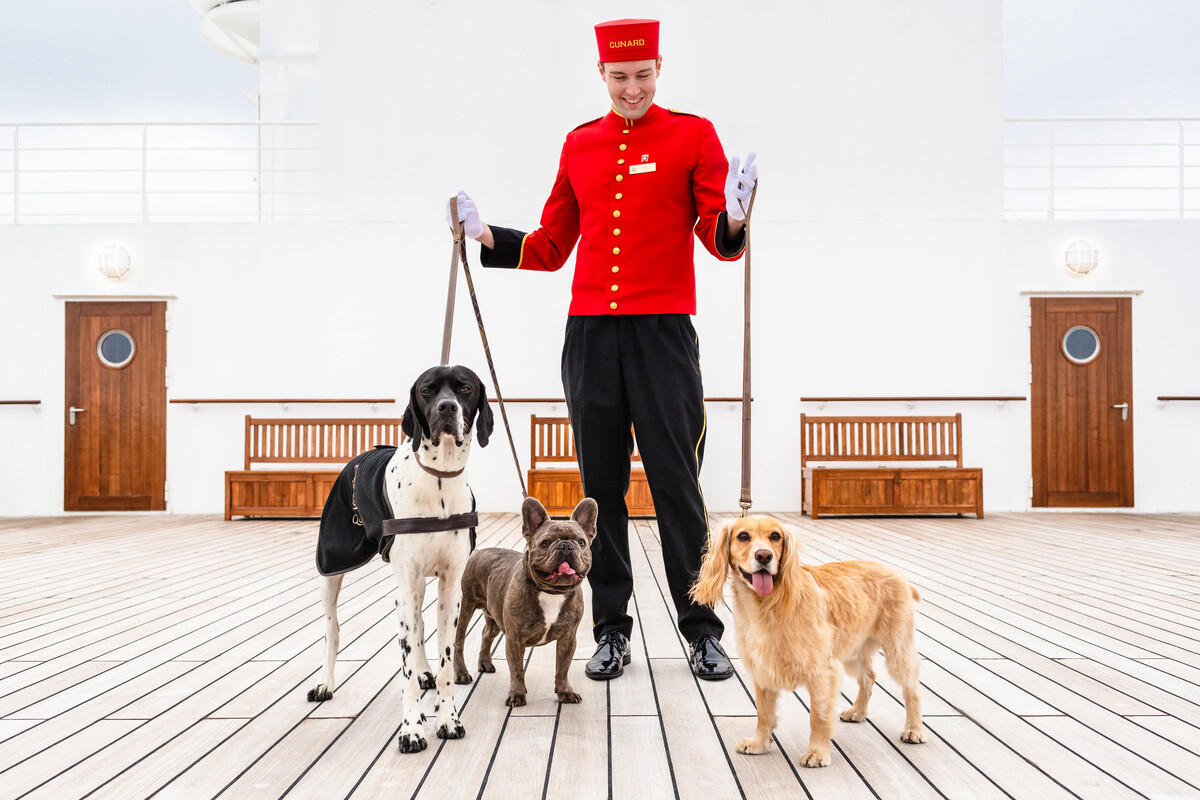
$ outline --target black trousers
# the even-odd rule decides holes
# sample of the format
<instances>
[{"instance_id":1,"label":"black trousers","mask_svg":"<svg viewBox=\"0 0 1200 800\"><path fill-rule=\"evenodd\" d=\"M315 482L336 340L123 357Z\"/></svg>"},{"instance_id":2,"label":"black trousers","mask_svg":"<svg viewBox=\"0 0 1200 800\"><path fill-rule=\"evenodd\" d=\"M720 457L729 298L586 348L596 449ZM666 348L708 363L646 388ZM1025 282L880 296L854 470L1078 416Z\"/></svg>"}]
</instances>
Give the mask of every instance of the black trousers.
<instances>
[{"instance_id":1,"label":"black trousers","mask_svg":"<svg viewBox=\"0 0 1200 800\"><path fill-rule=\"evenodd\" d=\"M597 537L593 543L593 564L588 578L592 591L595 638L615 630L631 638L633 624L627 608L633 589L626 504L633 440L629 429L632 423L655 507L666 574L681 634L690 642L703 633L721 636L724 627L711 608L695 605L687 595L708 542L708 521L699 484L706 425L697 338L689 316L679 315L569 316L562 357L562 377L585 494L596 500L599 510Z\"/></svg>"}]
</instances>

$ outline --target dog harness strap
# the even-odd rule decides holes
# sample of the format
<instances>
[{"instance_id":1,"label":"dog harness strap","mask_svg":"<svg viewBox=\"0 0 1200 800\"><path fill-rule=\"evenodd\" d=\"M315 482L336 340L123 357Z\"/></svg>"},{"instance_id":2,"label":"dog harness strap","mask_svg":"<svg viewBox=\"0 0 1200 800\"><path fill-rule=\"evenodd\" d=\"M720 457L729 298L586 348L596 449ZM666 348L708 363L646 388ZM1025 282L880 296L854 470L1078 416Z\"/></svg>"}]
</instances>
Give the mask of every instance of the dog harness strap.
<instances>
[{"instance_id":1,"label":"dog harness strap","mask_svg":"<svg viewBox=\"0 0 1200 800\"><path fill-rule=\"evenodd\" d=\"M470 552L473 553L476 548L476 542L477 536L476 531L476 527L472 526L470 529ZM471 508L471 513L474 514L477 508L476 499L472 490L471 493L471 499L472 503Z\"/></svg>"},{"instance_id":2,"label":"dog harness strap","mask_svg":"<svg viewBox=\"0 0 1200 800\"><path fill-rule=\"evenodd\" d=\"M474 527L478 526L478 515L475 511L463 514L453 515L446 518L419 517L383 520L383 536L391 536L405 534L427 533L440 532Z\"/></svg>"},{"instance_id":3,"label":"dog harness strap","mask_svg":"<svg viewBox=\"0 0 1200 800\"><path fill-rule=\"evenodd\" d=\"M752 504L751 495L751 252L750 219L757 188L757 180L750 196L749 204L745 209L744 319L743 380L742 411L742 431L741 490L739 504L742 510L742 516L746 516Z\"/></svg>"}]
</instances>

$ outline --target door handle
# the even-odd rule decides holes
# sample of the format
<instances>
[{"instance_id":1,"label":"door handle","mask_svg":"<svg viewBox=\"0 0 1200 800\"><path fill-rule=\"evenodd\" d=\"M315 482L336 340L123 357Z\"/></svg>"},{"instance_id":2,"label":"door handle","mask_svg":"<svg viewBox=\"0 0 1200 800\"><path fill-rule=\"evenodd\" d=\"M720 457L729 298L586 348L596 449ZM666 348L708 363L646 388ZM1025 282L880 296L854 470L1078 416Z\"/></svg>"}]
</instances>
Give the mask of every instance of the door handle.
<instances>
[{"instance_id":1,"label":"door handle","mask_svg":"<svg viewBox=\"0 0 1200 800\"><path fill-rule=\"evenodd\" d=\"M69 407L69 424L73 427L76 423L76 414L87 410L85 408Z\"/></svg>"},{"instance_id":2,"label":"door handle","mask_svg":"<svg viewBox=\"0 0 1200 800\"><path fill-rule=\"evenodd\" d=\"M1122 420L1125 421L1128 419L1129 403L1124 403L1112 405L1112 408L1117 409L1121 409L1122 413Z\"/></svg>"}]
</instances>

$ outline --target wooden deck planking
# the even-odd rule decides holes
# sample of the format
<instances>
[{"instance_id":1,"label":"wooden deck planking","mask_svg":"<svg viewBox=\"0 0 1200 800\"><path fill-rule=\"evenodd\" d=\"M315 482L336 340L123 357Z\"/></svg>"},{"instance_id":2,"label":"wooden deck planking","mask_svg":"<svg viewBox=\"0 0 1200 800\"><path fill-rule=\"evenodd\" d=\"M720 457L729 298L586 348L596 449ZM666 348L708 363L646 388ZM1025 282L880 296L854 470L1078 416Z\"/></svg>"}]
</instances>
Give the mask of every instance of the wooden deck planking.
<instances>
[{"instance_id":1,"label":"wooden deck planking","mask_svg":"<svg viewBox=\"0 0 1200 800\"><path fill-rule=\"evenodd\" d=\"M581 673L593 643L587 623L581 627L571 679L585 703L561 706L553 697L553 650L544 646L529 653L527 706L509 712L502 636L496 643L497 672L455 689L468 737L442 743L427 724L430 748L417 756L399 755L395 745L399 693L390 568L378 561L347 576L342 595L339 689L332 702L309 704L303 696L320 665L322 628L312 551L316 525L311 521L222 521L212 517L108 516L0 521L0 797L143 797L446 797L607 797L699 797L1079 797L1200 796L1200 517L1008 513L984 519L785 519L803 534L810 561L865 558L893 564L922 591L918 625L929 742L917 748L897 741L904 711L883 674L866 724L837 727L833 766L817 771L796 766L807 742L806 691L784 696L776 745L769 755L748 758L731 749L754 729L752 683L741 668L737 679L712 685L692 678L666 587L656 522L632 521L634 662L617 682L591 683ZM512 515L484 515L479 546L520 546L519 519ZM436 585L429 586L424 617L430 653L436 650ZM466 646L473 672L480 630L477 617ZM728 608L720 608L730 654L736 656ZM432 719L433 692L421 699Z\"/></svg>"},{"instance_id":2,"label":"wooden deck planking","mask_svg":"<svg viewBox=\"0 0 1200 800\"><path fill-rule=\"evenodd\" d=\"M1183 669L1186 665L1168 656L1188 657L1189 651L1173 650L1170 654L1137 652L1124 652L1124 644L1104 635L1104 631L1098 627L1079 631L1088 638L1076 637L1071 646L1083 653L1078 653L1071 650L1043 654L1056 659L1072 659L1087 655L1104 663L1126 669L1135 668L1136 655L1150 663L1157 663L1156 658ZM968 598L960 595L958 600L936 600L937 604L960 615L965 619L977 620L992 631L1016 630L1019 634L1006 638L1018 642L1026 633L1049 630L1053 627L1039 622L1008 627L1013 618L1010 612L1006 619L973 613L985 600L980 597ZM1117 612L1122 604L1113 602L1109 592L1100 591L1099 595L1108 598L1110 606ZM930 602L924 604L924 615L937 614L939 609ZM1056 631L1074 627L1071 622L1060 623ZM1039 612L1026 612L1039 619L1052 620ZM985 589L977 587L975 591L985 599L988 594ZM1104 630L1112 630L1111 626L1104 626ZM1191 646L1196 648L1196 639Z\"/></svg>"},{"instance_id":3,"label":"wooden deck planking","mask_svg":"<svg viewBox=\"0 0 1200 800\"><path fill-rule=\"evenodd\" d=\"M661 722L659 716L619 716L614 714L611 718L611 796L603 785L590 784L587 791L574 792L567 795L557 793L550 796L555 798L586 797L602 797L627 798L633 800L656 800L673 796L674 773L666 751Z\"/></svg>"},{"instance_id":4,"label":"wooden deck planking","mask_svg":"<svg viewBox=\"0 0 1200 800\"><path fill-rule=\"evenodd\" d=\"M559 716L547 786L547 798L572 798L586 796L576 790L580 787L588 787L589 791L605 790L597 796L606 796L609 770L609 750L607 746L609 719L609 690L613 682L600 682L589 680L582 673L583 661L572 664L571 684L583 698L581 703L569 706L563 705ZM639 747L637 754L630 753L624 757L637 763L639 774L643 769L642 757L648 761L654 754L641 736L633 736ZM629 717L612 717L614 730L619 730L622 723L634 719ZM657 717L646 716L635 719L657 722ZM616 737L632 735L617 732ZM632 763L628 760L619 763Z\"/></svg>"}]
</instances>

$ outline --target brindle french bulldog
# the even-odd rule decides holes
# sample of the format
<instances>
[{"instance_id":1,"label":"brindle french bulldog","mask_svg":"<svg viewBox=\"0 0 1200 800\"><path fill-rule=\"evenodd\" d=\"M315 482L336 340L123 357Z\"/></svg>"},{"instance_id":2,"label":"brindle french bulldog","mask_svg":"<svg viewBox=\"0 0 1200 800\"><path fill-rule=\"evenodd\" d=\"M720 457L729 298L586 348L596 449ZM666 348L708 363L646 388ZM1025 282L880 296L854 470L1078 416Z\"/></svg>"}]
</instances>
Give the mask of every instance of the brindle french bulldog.
<instances>
[{"instance_id":1,"label":"brindle french bulldog","mask_svg":"<svg viewBox=\"0 0 1200 800\"><path fill-rule=\"evenodd\" d=\"M478 549L469 557L462 579L462 605L456 632L454 651L455 683L468 684L473 680L466 666L463 651L465 635L475 608L482 608L485 622L479 659L479 672L495 672L490 650L497 633L505 632L506 656L511 678L507 706L525 706L524 656L526 648L557 641L555 691L560 702L579 703L582 697L571 688L567 675L575 651L576 633L584 608L581 585L591 566L590 546L596 534L597 503L586 497L574 510L569 521L552 520L540 502L530 496L522 505L523 531L526 541L525 553L503 548Z\"/></svg>"}]
</instances>

